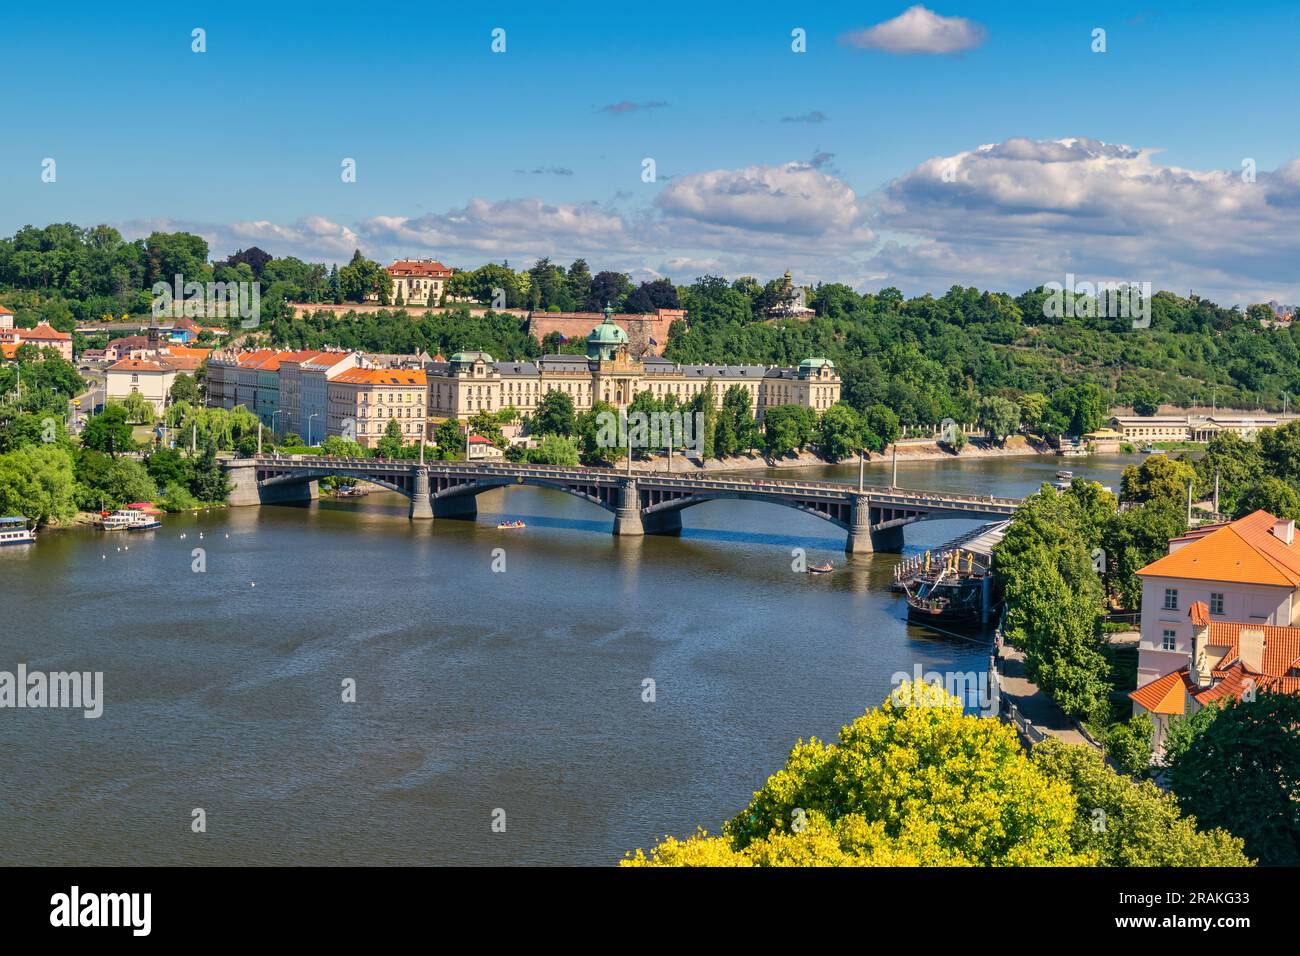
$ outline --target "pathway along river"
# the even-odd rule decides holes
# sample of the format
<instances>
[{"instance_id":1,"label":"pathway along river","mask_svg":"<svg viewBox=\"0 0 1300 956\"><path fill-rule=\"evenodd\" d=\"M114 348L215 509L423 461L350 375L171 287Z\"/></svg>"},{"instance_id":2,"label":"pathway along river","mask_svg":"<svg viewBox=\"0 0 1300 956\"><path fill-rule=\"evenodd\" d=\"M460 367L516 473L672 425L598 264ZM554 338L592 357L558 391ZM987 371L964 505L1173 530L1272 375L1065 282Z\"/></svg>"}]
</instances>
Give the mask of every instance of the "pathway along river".
<instances>
[{"instance_id":1,"label":"pathway along river","mask_svg":"<svg viewBox=\"0 0 1300 956\"><path fill-rule=\"evenodd\" d=\"M842 532L819 519L758 502L723 501L688 510L682 538L614 539L608 513L562 493L521 487L482 495L478 522L407 522L405 501L396 495L165 518L162 531L129 535L83 530L44 534L35 546L0 549L0 671L103 671L105 703L98 720L74 710L0 709L0 861L9 864L613 864L629 849L718 824L741 809L800 737L834 738L840 726L884 699L896 671L985 671L987 647L907 626L902 601L887 590L895 555L845 558ZM1006 458L899 463L900 486L1019 496L1052 479L1060 459ZM968 521L936 521L907 528L908 552L939 544L975 525ZM1127 457L1070 460L1074 473L1115 486ZM791 548L842 568L825 577L792 573ZM854 466L789 474L856 482ZM526 531L498 531L503 517L524 517ZM342 703L341 682L356 681L356 703ZM206 833L191 832L194 809L206 811ZM206 572L192 571L194 547L206 551ZM644 679L655 680L655 702L642 702ZM496 809L505 810L505 833L490 826ZM888 482L888 471L873 465L868 481ZM491 570L497 548L504 552L505 572Z\"/></svg>"}]
</instances>

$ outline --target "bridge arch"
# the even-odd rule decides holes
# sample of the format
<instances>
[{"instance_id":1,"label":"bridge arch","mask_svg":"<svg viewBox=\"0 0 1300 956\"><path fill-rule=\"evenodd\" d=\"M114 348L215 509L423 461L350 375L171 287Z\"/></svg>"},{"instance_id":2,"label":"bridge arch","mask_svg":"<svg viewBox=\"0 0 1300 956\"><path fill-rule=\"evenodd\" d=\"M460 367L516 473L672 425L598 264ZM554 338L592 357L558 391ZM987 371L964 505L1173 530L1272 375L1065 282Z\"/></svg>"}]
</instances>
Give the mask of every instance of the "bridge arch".
<instances>
[{"instance_id":1,"label":"bridge arch","mask_svg":"<svg viewBox=\"0 0 1300 956\"><path fill-rule=\"evenodd\" d=\"M357 479L375 484L408 497L412 497L412 491L388 480L364 473L353 474L336 470L314 469L290 473L259 480L256 485L260 488L272 488L306 484L328 477Z\"/></svg>"},{"instance_id":2,"label":"bridge arch","mask_svg":"<svg viewBox=\"0 0 1300 956\"><path fill-rule=\"evenodd\" d=\"M643 509L642 514L648 517L680 512L688 508L712 501L728 499L754 501L786 507L808 514L829 522L842 529L849 530L851 526L850 521L839 518L826 511L819 510L806 502L767 493L752 493L738 490L734 491L719 490L703 492L654 504Z\"/></svg>"},{"instance_id":3,"label":"bridge arch","mask_svg":"<svg viewBox=\"0 0 1300 956\"><path fill-rule=\"evenodd\" d=\"M607 500L562 481L549 480L532 476L519 476L509 477L504 476L476 480L449 486L431 494L434 500L475 497L493 489L528 486L560 491L589 502L611 512L616 511L617 488L609 488L609 496Z\"/></svg>"}]
</instances>

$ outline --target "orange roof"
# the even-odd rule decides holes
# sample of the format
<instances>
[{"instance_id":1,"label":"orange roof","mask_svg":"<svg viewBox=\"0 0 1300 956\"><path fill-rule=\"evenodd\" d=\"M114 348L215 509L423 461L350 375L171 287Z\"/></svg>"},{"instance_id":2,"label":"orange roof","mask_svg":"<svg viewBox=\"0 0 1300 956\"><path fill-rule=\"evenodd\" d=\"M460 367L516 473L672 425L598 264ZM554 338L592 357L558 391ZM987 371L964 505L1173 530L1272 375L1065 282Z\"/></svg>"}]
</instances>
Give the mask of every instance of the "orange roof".
<instances>
[{"instance_id":1,"label":"orange roof","mask_svg":"<svg viewBox=\"0 0 1300 956\"><path fill-rule=\"evenodd\" d=\"M1242 518L1219 527L1208 534L1190 535L1174 540L1187 542L1177 549L1137 571L1138 575L1146 576L1295 587L1300 586L1300 534L1289 545L1272 533L1277 519L1265 511L1259 510Z\"/></svg>"},{"instance_id":2,"label":"orange roof","mask_svg":"<svg viewBox=\"0 0 1300 956\"><path fill-rule=\"evenodd\" d=\"M332 381L337 383L379 386L386 385L414 385L423 386L427 383L424 370L382 369L363 369L355 368L345 371Z\"/></svg>"},{"instance_id":3,"label":"orange roof","mask_svg":"<svg viewBox=\"0 0 1300 956\"><path fill-rule=\"evenodd\" d=\"M1202 601L1193 602L1189 610L1189 616L1194 626L1201 627L1210 623L1207 605Z\"/></svg>"},{"instance_id":4,"label":"orange roof","mask_svg":"<svg viewBox=\"0 0 1300 956\"><path fill-rule=\"evenodd\" d=\"M1243 629L1262 631L1264 640L1260 672L1262 676L1283 679L1300 663L1300 627L1256 625L1236 622L1212 622L1209 627L1208 640L1211 646L1226 646L1228 650L1213 669L1216 674L1221 670L1227 672L1239 659L1239 648L1240 634Z\"/></svg>"},{"instance_id":5,"label":"orange roof","mask_svg":"<svg viewBox=\"0 0 1300 956\"><path fill-rule=\"evenodd\" d=\"M8 342L0 343L0 354L7 359L13 359L21 343L17 342L12 343Z\"/></svg>"},{"instance_id":6,"label":"orange roof","mask_svg":"<svg viewBox=\"0 0 1300 956\"><path fill-rule=\"evenodd\" d=\"M108 367L107 371L159 372L174 371L173 367L165 362L130 358L126 358L118 361Z\"/></svg>"},{"instance_id":7,"label":"orange roof","mask_svg":"<svg viewBox=\"0 0 1300 956\"><path fill-rule=\"evenodd\" d=\"M23 338L28 338L40 340L66 341L71 339L71 334L58 331L51 327L48 323L43 322L30 329L14 329Z\"/></svg>"},{"instance_id":8,"label":"orange roof","mask_svg":"<svg viewBox=\"0 0 1300 956\"><path fill-rule=\"evenodd\" d=\"M1129 697L1151 713L1183 715L1186 711L1186 699L1189 688L1188 677L1188 667L1167 674L1129 693Z\"/></svg>"},{"instance_id":9,"label":"orange roof","mask_svg":"<svg viewBox=\"0 0 1300 956\"><path fill-rule=\"evenodd\" d=\"M209 348L189 347L174 345L170 345L163 350L168 356L195 358L201 360L206 359L213 350Z\"/></svg>"},{"instance_id":10,"label":"orange roof","mask_svg":"<svg viewBox=\"0 0 1300 956\"><path fill-rule=\"evenodd\" d=\"M469 442L475 444L491 444L491 440L479 435L471 435L468 439Z\"/></svg>"},{"instance_id":11,"label":"orange roof","mask_svg":"<svg viewBox=\"0 0 1300 956\"><path fill-rule=\"evenodd\" d=\"M398 260L386 268L390 275L397 276L438 277L447 277L452 274L452 270L441 263L436 261Z\"/></svg>"}]
</instances>

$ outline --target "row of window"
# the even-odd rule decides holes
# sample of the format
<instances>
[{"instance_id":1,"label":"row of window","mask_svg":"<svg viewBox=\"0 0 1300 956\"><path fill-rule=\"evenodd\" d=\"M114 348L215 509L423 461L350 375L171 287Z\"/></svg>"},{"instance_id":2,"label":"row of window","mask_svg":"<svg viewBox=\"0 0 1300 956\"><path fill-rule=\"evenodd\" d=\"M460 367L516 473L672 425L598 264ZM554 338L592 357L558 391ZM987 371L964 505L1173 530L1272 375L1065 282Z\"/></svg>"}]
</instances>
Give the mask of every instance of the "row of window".
<instances>
[{"instance_id":1,"label":"row of window","mask_svg":"<svg viewBox=\"0 0 1300 956\"><path fill-rule=\"evenodd\" d=\"M1224 611L1224 592L1211 592L1209 598L1209 613L1213 615L1222 615ZM1179 592L1177 588L1165 588L1163 610L1179 610L1178 602Z\"/></svg>"}]
</instances>

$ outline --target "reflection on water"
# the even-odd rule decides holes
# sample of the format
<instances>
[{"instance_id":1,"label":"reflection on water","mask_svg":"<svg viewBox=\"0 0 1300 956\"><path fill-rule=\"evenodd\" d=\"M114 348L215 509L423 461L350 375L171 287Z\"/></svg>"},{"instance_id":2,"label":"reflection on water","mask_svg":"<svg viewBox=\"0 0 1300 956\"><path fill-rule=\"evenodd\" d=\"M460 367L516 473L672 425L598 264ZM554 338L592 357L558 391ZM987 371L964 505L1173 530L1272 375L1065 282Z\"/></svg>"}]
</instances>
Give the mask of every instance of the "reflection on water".
<instances>
[{"instance_id":1,"label":"reflection on water","mask_svg":"<svg viewBox=\"0 0 1300 956\"><path fill-rule=\"evenodd\" d=\"M895 671L985 671L987 647L907 626L901 600L886 590L896 555L845 557L839 528L791 509L747 501L712 502L686 511L682 537L613 538L608 513L561 492L515 487L481 495L478 521L408 522L405 500L396 495L168 517L161 531L123 536L87 530L45 534L33 548L0 549L0 580L9 613L0 633L0 668L104 671L104 716L86 721L77 710L0 711L5 783L0 789L0 858L11 863L612 863L628 848L719 823L742 807L800 736L833 737L842 724L886 697ZM902 486L1019 495L1054 477L1055 459L899 464ZM908 551L934 546L972 527L970 521L935 521L908 527ZM1116 484L1124 458L1070 462L1074 473ZM797 575L790 567L795 546L840 567L832 576ZM207 811L208 833L190 833L191 810ZM496 522L519 516L528 523L524 531L497 531ZM857 467L826 470L832 480L857 481ZM508 814L505 834L489 830L496 807ZM356 680L357 703L342 703L341 683ZM194 547L206 550L206 573L192 572ZM656 702L640 700L646 677L656 681ZM492 571L497 548L506 569Z\"/></svg>"}]
</instances>

